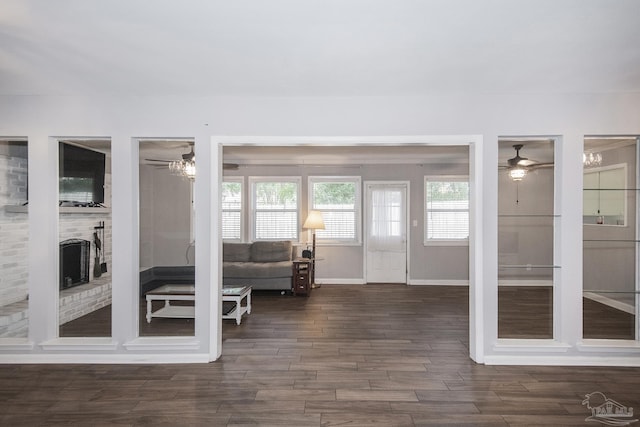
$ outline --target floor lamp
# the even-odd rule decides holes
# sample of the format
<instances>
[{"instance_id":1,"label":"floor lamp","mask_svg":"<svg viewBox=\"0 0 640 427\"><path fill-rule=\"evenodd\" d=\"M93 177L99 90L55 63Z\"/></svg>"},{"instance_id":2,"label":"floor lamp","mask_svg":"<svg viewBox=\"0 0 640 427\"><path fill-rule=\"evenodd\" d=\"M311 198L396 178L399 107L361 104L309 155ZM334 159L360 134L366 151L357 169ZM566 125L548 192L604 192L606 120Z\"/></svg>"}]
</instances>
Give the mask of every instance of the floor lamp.
<instances>
[{"instance_id":1,"label":"floor lamp","mask_svg":"<svg viewBox=\"0 0 640 427\"><path fill-rule=\"evenodd\" d=\"M315 275L315 269L316 247L316 229L325 229L325 226L321 212L316 210L311 210L308 214L307 218L303 225L303 229L312 229L312 256L314 271L314 277ZM320 287L319 285L315 285L315 279L313 282L313 287L316 288Z\"/></svg>"}]
</instances>

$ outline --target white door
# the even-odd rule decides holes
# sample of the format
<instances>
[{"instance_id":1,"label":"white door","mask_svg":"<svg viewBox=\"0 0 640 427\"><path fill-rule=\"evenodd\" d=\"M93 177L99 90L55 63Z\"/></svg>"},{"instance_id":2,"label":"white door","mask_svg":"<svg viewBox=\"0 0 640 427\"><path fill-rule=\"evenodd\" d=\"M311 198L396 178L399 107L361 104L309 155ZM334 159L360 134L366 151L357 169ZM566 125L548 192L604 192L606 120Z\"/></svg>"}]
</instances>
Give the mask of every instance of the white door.
<instances>
[{"instance_id":1,"label":"white door","mask_svg":"<svg viewBox=\"0 0 640 427\"><path fill-rule=\"evenodd\" d=\"M366 279L367 283L406 283L407 279L407 193L408 183L402 182L390 182L380 183L366 183Z\"/></svg>"}]
</instances>

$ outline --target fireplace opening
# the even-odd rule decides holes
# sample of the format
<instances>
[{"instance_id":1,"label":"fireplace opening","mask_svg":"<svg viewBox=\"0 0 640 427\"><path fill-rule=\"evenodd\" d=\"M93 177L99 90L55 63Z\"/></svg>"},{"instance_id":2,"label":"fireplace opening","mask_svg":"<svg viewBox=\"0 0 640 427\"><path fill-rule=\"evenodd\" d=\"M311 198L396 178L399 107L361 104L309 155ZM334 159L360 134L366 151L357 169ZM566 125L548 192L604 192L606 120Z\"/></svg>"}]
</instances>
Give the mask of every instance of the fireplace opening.
<instances>
[{"instance_id":1,"label":"fireplace opening","mask_svg":"<svg viewBox=\"0 0 640 427\"><path fill-rule=\"evenodd\" d=\"M89 271L90 243L88 240L74 239L68 239L60 243L60 290L65 289L83 284L89 282Z\"/></svg>"}]
</instances>

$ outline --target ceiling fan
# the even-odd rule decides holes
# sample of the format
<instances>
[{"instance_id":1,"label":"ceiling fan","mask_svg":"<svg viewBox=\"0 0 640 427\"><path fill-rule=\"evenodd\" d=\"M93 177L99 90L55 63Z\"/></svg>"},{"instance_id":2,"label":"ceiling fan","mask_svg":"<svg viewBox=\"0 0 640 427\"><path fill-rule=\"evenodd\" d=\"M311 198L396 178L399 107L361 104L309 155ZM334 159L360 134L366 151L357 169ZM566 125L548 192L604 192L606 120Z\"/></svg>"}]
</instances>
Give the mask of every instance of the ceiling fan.
<instances>
[{"instance_id":1,"label":"ceiling fan","mask_svg":"<svg viewBox=\"0 0 640 427\"><path fill-rule=\"evenodd\" d=\"M181 155L181 159L167 160L169 159L159 159L147 158L144 160L151 162L157 162L162 164L156 166L171 168L184 167L187 165L193 165L195 168L195 156L194 147L191 142L189 152ZM239 165L234 163L223 163L223 170L237 170L239 167Z\"/></svg>"},{"instance_id":2,"label":"ceiling fan","mask_svg":"<svg viewBox=\"0 0 640 427\"><path fill-rule=\"evenodd\" d=\"M512 146L516 150L516 155L512 158L508 158L506 166L501 166L501 168L507 168L510 178L515 181L521 181L526 175L528 171L543 168L548 168L553 166L554 162L540 162L526 158L520 155L520 151L524 145L522 144L516 144Z\"/></svg>"}]
</instances>

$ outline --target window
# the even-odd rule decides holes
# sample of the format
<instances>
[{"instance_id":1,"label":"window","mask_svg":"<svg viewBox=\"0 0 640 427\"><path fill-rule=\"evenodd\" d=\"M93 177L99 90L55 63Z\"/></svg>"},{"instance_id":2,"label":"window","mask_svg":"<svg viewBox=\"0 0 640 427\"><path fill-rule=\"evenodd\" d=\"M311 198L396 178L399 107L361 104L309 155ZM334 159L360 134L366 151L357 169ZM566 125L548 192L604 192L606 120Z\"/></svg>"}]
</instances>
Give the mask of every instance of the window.
<instances>
[{"instance_id":1,"label":"window","mask_svg":"<svg viewBox=\"0 0 640 427\"><path fill-rule=\"evenodd\" d=\"M223 240L242 240L242 224L243 178L226 178L222 184L221 198L222 216L222 236Z\"/></svg>"},{"instance_id":2,"label":"window","mask_svg":"<svg viewBox=\"0 0 640 427\"><path fill-rule=\"evenodd\" d=\"M300 177L250 177L252 205L252 240L298 240L299 221Z\"/></svg>"},{"instance_id":3,"label":"window","mask_svg":"<svg viewBox=\"0 0 640 427\"><path fill-rule=\"evenodd\" d=\"M425 244L440 242L454 243L468 240L469 232L469 190L468 177L452 176L441 176L439 177L425 177L425 200L426 204L425 215Z\"/></svg>"},{"instance_id":4,"label":"window","mask_svg":"<svg viewBox=\"0 0 640 427\"><path fill-rule=\"evenodd\" d=\"M360 177L309 177L309 210L317 210L322 212L325 225L325 230L316 230L316 238L321 241L347 243L360 243L360 211Z\"/></svg>"}]
</instances>

